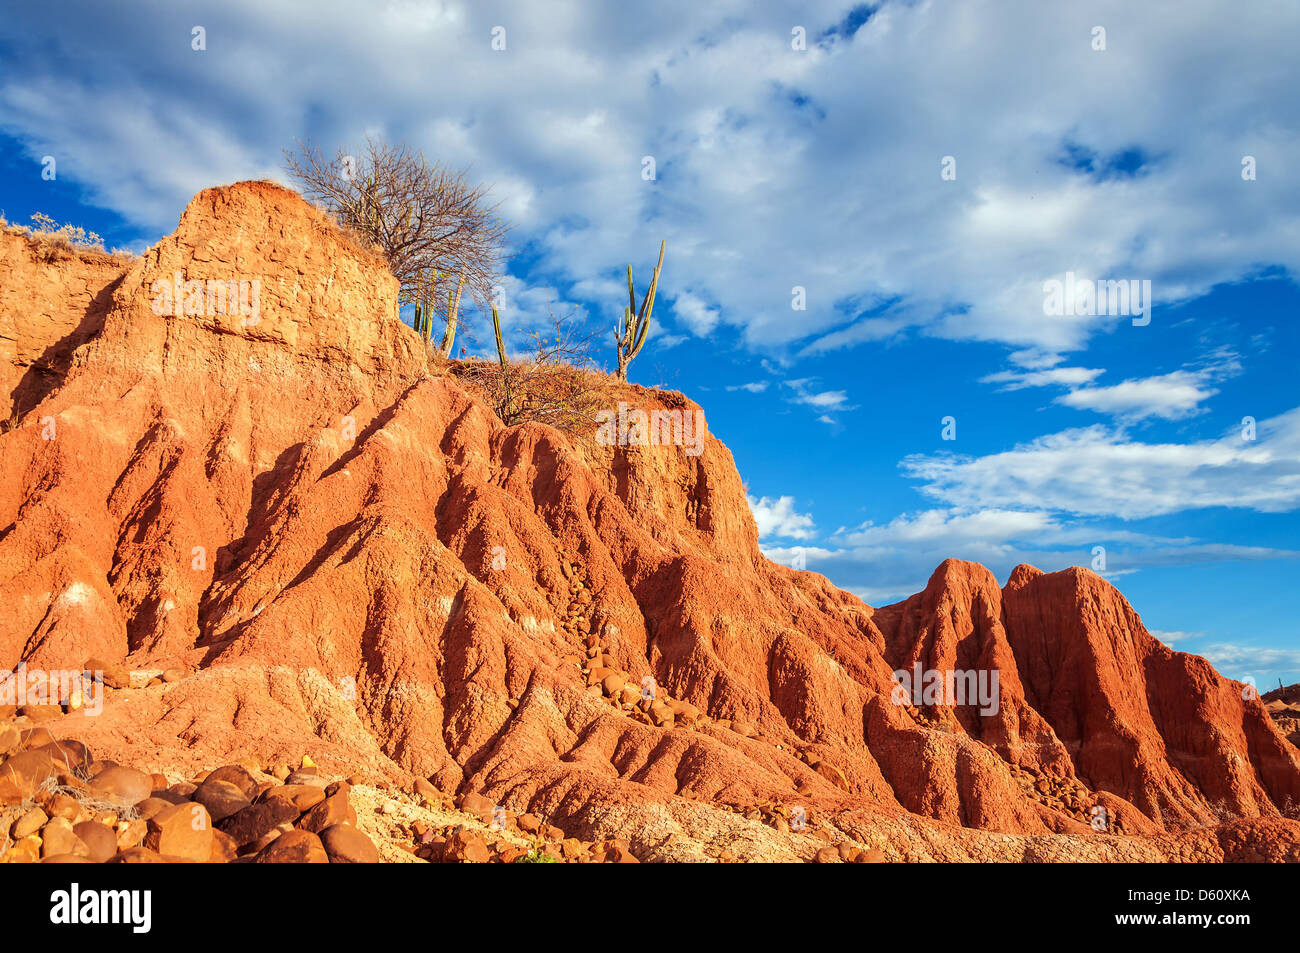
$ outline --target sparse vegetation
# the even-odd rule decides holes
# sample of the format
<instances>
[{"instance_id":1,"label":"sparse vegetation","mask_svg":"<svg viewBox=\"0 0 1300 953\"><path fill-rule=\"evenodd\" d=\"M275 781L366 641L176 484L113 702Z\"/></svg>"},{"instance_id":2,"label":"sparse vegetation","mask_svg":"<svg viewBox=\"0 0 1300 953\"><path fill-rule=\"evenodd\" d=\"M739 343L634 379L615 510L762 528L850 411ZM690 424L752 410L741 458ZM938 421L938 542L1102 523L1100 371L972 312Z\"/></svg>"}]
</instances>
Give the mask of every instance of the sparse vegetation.
<instances>
[{"instance_id":1,"label":"sparse vegetation","mask_svg":"<svg viewBox=\"0 0 1300 953\"><path fill-rule=\"evenodd\" d=\"M335 217L341 226L378 250L401 285L401 304L416 304L419 310L417 333L431 342L433 316L440 313L444 328L442 356L450 356L460 302L459 288L442 302L436 292L438 275L459 275L459 283L479 306L486 309L499 279L507 226L500 220L484 186L469 184L466 175L426 159L419 151L371 138L355 155L339 148L332 161L309 142L300 142L298 152L284 150L287 170L298 182L304 195Z\"/></svg>"},{"instance_id":2,"label":"sparse vegetation","mask_svg":"<svg viewBox=\"0 0 1300 953\"><path fill-rule=\"evenodd\" d=\"M436 313L436 297L439 274L435 269L424 283L420 297L415 301L414 330L424 340L426 348L430 347L433 320ZM446 309L444 313L444 332L438 350L439 356L444 359L450 358L458 324L458 315L460 302L465 280L463 272L454 290L449 288Z\"/></svg>"},{"instance_id":3,"label":"sparse vegetation","mask_svg":"<svg viewBox=\"0 0 1300 953\"><path fill-rule=\"evenodd\" d=\"M560 863L559 859L546 852L544 840L541 827L532 837L528 852L516 859L514 863Z\"/></svg>"},{"instance_id":4,"label":"sparse vegetation","mask_svg":"<svg viewBox=\"0 0 1300 953\"><path fill-rule=\"evenodd\" d=\"M499 315L492 309L497 348L497 361L478 360L461 362L453 366L452 372L490 405L505 424L512 425L528 421L545 423L570 434L584 431L593 421L600 402L601 374L595 369L591 356L593 337L569 314L557 318L552 311L552 327L547 334L532 333L534 347L527 357L517 360L509 359L501 332Z\"/></svg>"},{"instance_id":5,"label":"sparse vegetation","mask_svg":"<svg viewBox=\"0 0 1300 953\"><path fill-rule=\"evenodd\" d=\"M662 267L666 242L662 241L659 256L648 288L638 309L636 302L632 265L628 265L627 272L629 303L620 322L616 324L615 333L617 352L617 376L620 381L626 382L628 367L644 346L650 324L658 282Z\"/></svg>"},{"instance_id":6,"label":"sparse vegetation","mask_svg":"<svg viewBox=\"0 0 1300 953\"><path fill-rule=\"evenodd\" d=\"M38 212L30 216L33 224L27 226L8 222L4 214L0 212L0 229L23 234L33 241L45 261L53 261L79 253L97 253L127 261L136 256L127 249L115 248L110 252L106 251L103 238L98 233L67 223L61 225L49 215Z\"/></svg>"}]
</instances>

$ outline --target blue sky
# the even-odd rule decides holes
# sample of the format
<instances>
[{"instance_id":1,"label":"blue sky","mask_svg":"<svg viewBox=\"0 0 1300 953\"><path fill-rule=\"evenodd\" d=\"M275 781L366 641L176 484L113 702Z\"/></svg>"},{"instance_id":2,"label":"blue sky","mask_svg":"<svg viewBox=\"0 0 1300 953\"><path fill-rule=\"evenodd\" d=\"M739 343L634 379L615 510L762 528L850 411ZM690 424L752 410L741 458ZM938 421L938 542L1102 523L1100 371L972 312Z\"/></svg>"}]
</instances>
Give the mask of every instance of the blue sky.
<instances>
[{"instance_id":1,"label":"blue sky","mask_svg":"<svg viewBox=\"0 0 1300 953\"><path fill-rule=\"evenodd\" d=\"M1300 391L1296 379L1300 196L1297 174L1300 7L1287 3L898 3L705 4L666 1L647 7L569 3L311 3L138 4L134 14L96 3L10 10L0 28L0 209L18 223L37 211L99 231L112 244L140 250L171 230L186 201L202 187L247 178L282 178L280 148L306 135L332 148L378 134L405 141L489 184L514 227L504 317L518 347L552 301L610 329L621 308L620 271L630 260L644 282L661 237L669 244L651 340L630 373L635 382L678 388L697 400L737 459L769 556L808 565L877 606L917 591L947 555L984 561L1001 580L1022 560L1048 570L1093 563L1102 546L1106 572L1160 637L1261 685L1300 681L1300 644L1292 601L1300 555ZM1150 323L1124 315L1046 315L1044 283L1066 276L1151 282ZM57 179L41 179L42 157L56 158ZM492 49L493 27L504 27L505 50ZM193 27L202 26L207 49L193 50ZM955 440L943 440L943 418L955 418Z\"/></svg>"}]
</instances>

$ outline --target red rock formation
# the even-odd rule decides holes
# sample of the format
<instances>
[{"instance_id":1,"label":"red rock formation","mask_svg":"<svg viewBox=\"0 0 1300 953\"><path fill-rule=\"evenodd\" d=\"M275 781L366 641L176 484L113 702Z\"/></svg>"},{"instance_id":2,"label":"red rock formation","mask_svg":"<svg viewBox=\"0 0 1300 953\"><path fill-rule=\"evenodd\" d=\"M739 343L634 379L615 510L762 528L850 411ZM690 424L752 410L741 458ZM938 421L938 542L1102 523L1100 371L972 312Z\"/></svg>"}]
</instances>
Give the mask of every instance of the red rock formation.
<instances>
[{"instance_id":1,"label":"red rock formation","mask_svg":"<svg viewBox=\"0 0 1300 953\"><path fill-rule=\"evenodd\" d=\"M746 843L744 812L763 802L805 805L895 857L1223 857L1240 856L1239 835L1211 826L1232 815L1257 820L1271 858L1300 857L1300 824L1278 816L1300 802L1300 761L1255 701L1200 659L1163 648L1110 584L1081 569L1047 575L1021 566L1002 591L985 568L949 560L917 597L876 611L817 576L766 561L729 451L711 435L699 457L670 446L605 446L532 423L508 429L447 372L429 364L414 333L396 320L396 281L294 194L268 183L245 183L197 195L176 229L114 283L102 323L46 333L71 354L65 372L0 442L0 666L77 667L92 654L142 670L184 669L165 685L111 693L102 715L64 717L58 731L88 741L99 756L193 770L246 756L289 763L307 752L327 770L421 777L564 822L565 830L591 837L629 836L640 849L682 833L702 845ZM997 670L999 708L896 704L892 670ZM258 315L158 313L158 294L179 272L187 280L260 282ZM682 397L608 381L607 404L696 410ZM53 280L38 262L10 256L4 266L30 288ZM644 714L631 705L647 677L660 693ZM64 314L83 306L84 291L70 278ZM1105 807L1109 835L1100 837L1089 825L1094 807ZM0 322L14 322L15 296L0 297Z\"/></svg>"},{"instance_id":2,"label":"red rock formation","mask_svg":"<svg viewBox=\"0 0 1300 953\"><path fill-rule=\"evenodd\" d=\"M96 252L64 249L50 243L43 243L17 230L0 229L0 395L7 403L5 416L29 410L60 381L74 349L92 338L102 327L111 295L127 266L121 259Z\"/></svg>"}]
</instances>

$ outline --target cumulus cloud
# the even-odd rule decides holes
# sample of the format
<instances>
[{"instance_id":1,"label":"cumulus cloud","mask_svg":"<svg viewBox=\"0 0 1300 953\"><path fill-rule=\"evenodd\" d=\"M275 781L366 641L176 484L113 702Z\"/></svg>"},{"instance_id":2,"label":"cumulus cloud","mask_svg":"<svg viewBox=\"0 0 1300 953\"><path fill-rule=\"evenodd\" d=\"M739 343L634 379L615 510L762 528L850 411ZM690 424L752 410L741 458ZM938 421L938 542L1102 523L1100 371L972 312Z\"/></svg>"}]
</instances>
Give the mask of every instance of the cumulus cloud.
<instances>
[{"instance_id":1,"label":"cumulus cloud","mask_svg":"<svg viewBox=\"0 0 1300 953\"><path fill-rule=\"evenodd\" d=\"M690 292L682 292L673 301L673 312L675 317L697 336L702 337L707 336L716 326L720 318L720 311L716 308L710 307L698 296Z\"/></svg>"},{"instance_id":2,"label":"cumulus cloud","mask_svg":"<svg viewBox=\"0 0 1300 953\"><path fill-rule=\"evenodd\" d=\"M1207 385L1201 375L1181 370L1166 374L1139 379L1130 379L1116 385L1080 388L1056 398L1056 402L1078 409L1086 409L1129 419L1152 417L1175 420L1205 412L1202 403L1219 391Z\"/></svg>"},{"instance_id":3,"label":"cumulus cloud","mask_svg":"<svg viewBox=\"0 0 1300 953\"><path fill-rule=\"evenodd\" d=\"M1184 644L1188 641L1203 637L1201 633L1191 633L1180 631L1148 630L1149 634L1158 639L1166 645L1172 648L1177 644Z\"/></svg>"},{"instance_id":4,"label":"cumulus cloud","mask_svg":"<svg viewBox=\"0 0 1300 953\"><path fill-rule=\"evenodd\" d=\"M1270 690L1265 677L1278 673L1293 673L1300 669L1300 649L1275 648L1228 643L1213 643L1205 646L1196 653L1206 658L1221 672L1240 679L1249 676L1259 680L1258 689L1261 693Z\"/></svg>"},{"instance_id":5,"label":"cumulus cloud","mask_svg":"<svg viewBox=\"0 0 1300 953\"><path fill-rule=\"evenodd\" d=\"M797 512L794 508L794 498L790 496L781 496L775 499L763 497L757 499L747 494L746 499L757 524L760 539L772 537L792 539L812 539L815 534L815 523L810 515Z\"/></svg>"},{"instance_id":6,"label":"cumulus cloud","mask_svg":"<svg viewBox=\"0 0 1300 953\"><path fill-rule=\"evenodd\" d=\"M812 377L784 381L784 385L792 391L791 400L796 403L806 405L819 410L831 412L856 409L848 404L848 392L841 390L820 390L816 388L817 381Z\"/></svg>"},{"instance_id":7,"label":"cumulus cloud","mask_svg":"<svg viewBox=\"0 0 1300 953\"><path fill-rule=\"evenodd\" d=\"M981 378L981 383L1001 384L1000 391L1011 391L1034 387L1065 387L1068 392L1055 398L1055 403L1074 408L1102 413L1130 422L1151 418L1178 420L1205 412L1204 402L1219 392L1212 384L1238 374L1243 369L1238 354L1229 349L1220 347L1193 364L1169 373L1133 379L1110 385L1093 383L1106 371L1100 369L1068 366L1058 367L1060 355L1045 356L1038 352L1017 352L1010 357L1020 368L1002 370Z\"/></svg>"},{"instance_id":8,"label":"cumulus cloud","mask_svg":"<svg viewBox=\"0 0 1300 953\"><path fill-rule=\"evenodd\" d=\"M896 601L922 590L934 569L948 557L983 563L1003 583L1014 567L1024 562L1048 572L1080 565L1113 581L1151 567L1300 558L1300 550L1211 542L1187 536L1175 537L1141 531L1104 521L1071 519L1059 514L1021 508L974 510L939 508L903 514L882 525L868 522L852 528L841 527L820 542L808 546L764 545L763 552L772 560L821 572L874 606Z\"/></svg>"},{"instance_id":9,"label":"cumulus cloud","mask_svg":"<svg viewBox=\"0 0 1300 953\"><path fill-rule=\"evenodd\" d=\"M1183 444L1142 442L1102 425L1068 430L1044 436L1007 451L980 456L945 454L907 456L900 465L905 474L922 482L921 491L946 505L975 510L1020 507L1089 516L1115 516L1132 519L1212 506L1280 513L1300 505L1300 407L1259 423L1256 440L1247 440L1237 431L1220 438Z\"/></svg>"},{"instance_id":10,"label":"cumulus cloud","mask_svg":"<svg viewBox=\"0 0 1300 953\"><path fill-rule=\"evenodd\" d=\"M30 3L8 11L0 30L7 65L0 82L0 126L23 142L32 160L49 153L88 196L157 234L173 228L178 210L198 188L239 177L277 176L280 148L305 133L330 146L377 132L405 140L489 183L540 268L561 287L599 275L616 280L627 261L645 269L657 238L667 237L666 273L682 292L664 312L682 334L712 335L729 329L754 348L832 351L907 332L998 342L1042 356L1069 352L1100 330L1137 333L1116 317L1047 318L1041 282L1064 271L1153 281L1158 328L1164 307L1272 263L1300 269L1300 213L1285 174L1241 181L1235 159L1249 152L1262 170L1285 169L1300 145L1294 71L1258 66L1290 61L1300 8L1283 4L1226 17L1211 0L1188 0L1173 19L1158 7L1111 0L1092 4L1086 20L1051 8L973 0L956 13L941 4L888 2L846 20L846 3L814 0L800 6L797 18L813 40L803 52L790 48L791 14L778 6L664 0L650 19L563 0L548 4L392 3L365 14L341 0L282 6L234 0L206 12L207 51L191 50L189 19L86 2L65 5L56 19ZM1106 23L1112 48L1099 54L1089 45L1092 23ZM1206 23L1213 23L1214 71L1204 61ZM807 290L807 311L790 311L794 286ZM621 306L615 293L597 319L611 324ZM507 49L489 46L494 26L506 27ZM939 176L947 155L956 159L955 181ZM654 179L641 176L646 155L655 161Z\"/></svg>"}]
</instances>

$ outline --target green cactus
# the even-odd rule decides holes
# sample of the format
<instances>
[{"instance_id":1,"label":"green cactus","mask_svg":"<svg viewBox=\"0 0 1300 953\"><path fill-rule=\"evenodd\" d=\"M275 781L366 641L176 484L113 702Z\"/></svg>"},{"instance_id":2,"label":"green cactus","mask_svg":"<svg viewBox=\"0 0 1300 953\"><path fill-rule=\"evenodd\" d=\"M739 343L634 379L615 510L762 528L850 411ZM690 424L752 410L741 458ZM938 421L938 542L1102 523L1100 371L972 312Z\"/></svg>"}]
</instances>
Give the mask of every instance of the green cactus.
<instances>
[{"instance_id":1,"label":"green cactus","mask_svg":"<svg viewBox=\"0 0 1300 953\"><path fill-rule=\"evenodd\" d=\"M493 321L497 351L500 364L503 369L507 368L508 364L505 346L504 346L500 323L497 309L494 305L491 309Z\"/></svg>"},{"instance_id":2,"label":"green cactus","mask_svg":"<svg viewBox=\"0 0 1300 953\"><path fill-rule=\"evenodd\" d=\"M439 352L443 358L449 358L451 353L457 328L458 316L458 310L465 277L462 270L455 292L448 290L448 302L445 331L439 348Z\"/></svg>"},{"instance_id":3,"label":"green cactus","mask_svg":"<svg viewBox=\"0 0 1300 953\"><path fill-rule=\"evenodd\" d=\"M615 331L618 364L617 373L620 381L626 381L628 367L633 359L638 355L646 340L651 318L665 251L666 241L662 241L659 255L650 284L639 308L637 308L632 269L631 265L628 266L628 285L629 303L624 312L622 320L616 323Z\"/></svg>"},{"instance_id":4,"label":"green cactus","mask_svg":"<svg viewBox=\"0 0 1300 953\"><path fill-rule=\"evenodd\" d=\"M498 414L506 424L512 424L515 416L515 403L511 385L511 378L512 372L506 355L497 308L493 306L491 310L493 321L498 357L502 373L503 401Z\"/></svg>"},{"instance_id":5,"label":"green cactus","mask_svg":"<svg viewBox=\"0 0 1300 953\"><path fill-rule=\"evenodd\" d=\"M422 337L427 349L431 336L432 318L434 311L433 301L440 272L433 270L432 279L427 281L423 286L421 296L415 301L415 314L413 326L417 334Z\"/></svg>"}]
</instances>

